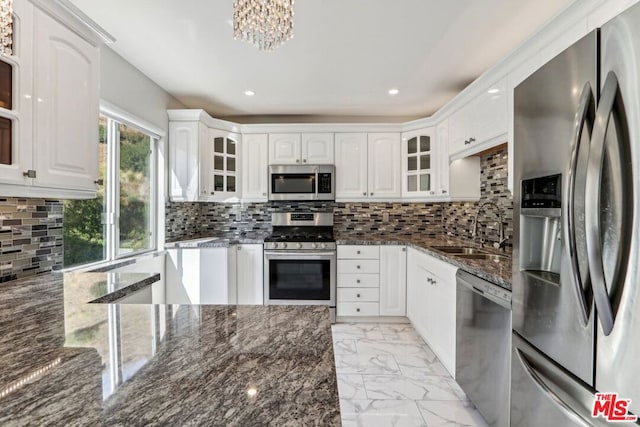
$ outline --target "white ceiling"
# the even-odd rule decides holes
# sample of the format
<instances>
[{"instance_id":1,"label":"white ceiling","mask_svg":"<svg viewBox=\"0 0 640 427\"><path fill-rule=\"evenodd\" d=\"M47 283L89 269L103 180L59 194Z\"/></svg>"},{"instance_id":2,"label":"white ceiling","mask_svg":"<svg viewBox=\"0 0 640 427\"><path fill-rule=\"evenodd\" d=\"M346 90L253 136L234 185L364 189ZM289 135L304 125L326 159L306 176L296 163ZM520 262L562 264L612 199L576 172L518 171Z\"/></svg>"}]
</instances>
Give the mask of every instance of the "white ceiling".
<instances>
[{"instance_id":1,"label":"white ceiling","mask_svg":"<svg viewBox=\"0 0 640 427\"><path fill-rule=\"evenodd\" d=\"M573 0L298 0L295 4L294 38L272 52L262 52L246 42L234 40L232 34L232 0L108 0L73 0L71 1L117 39L112 48L189 108L203 108L216 117L232 117L239 121L276 120L275 115L300 115L315 120L339 116L381 116L390 122L431 115L472 81L515 48ZM386 92L395 86L401 92L393 97ZM243 95L249 88L257 93L253 98Z\"/></svg>"}]
</instances>

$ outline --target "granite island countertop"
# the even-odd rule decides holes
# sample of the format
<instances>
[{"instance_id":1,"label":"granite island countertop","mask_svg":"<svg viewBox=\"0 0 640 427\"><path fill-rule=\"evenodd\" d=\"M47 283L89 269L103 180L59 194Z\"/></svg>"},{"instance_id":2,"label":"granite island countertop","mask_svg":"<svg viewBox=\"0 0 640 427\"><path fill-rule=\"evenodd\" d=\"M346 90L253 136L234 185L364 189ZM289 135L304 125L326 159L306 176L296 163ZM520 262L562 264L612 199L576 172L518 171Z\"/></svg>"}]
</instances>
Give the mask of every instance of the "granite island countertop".
<instances>
[{"instance_id":1,"label":"granite island countertop","mask_svg":"<svg viewBox=\"0 0 640 427\"><path fill-rule=\"evenodd\" d=\"M93 304L87 302L104 293L98 277L64 274L49 274L2 284L0 291L0 386L0 425L141 425L156 424L179 425L340 425L340 415L328 308L317 306L230 306Z\"/></svg>"}]
</instances>

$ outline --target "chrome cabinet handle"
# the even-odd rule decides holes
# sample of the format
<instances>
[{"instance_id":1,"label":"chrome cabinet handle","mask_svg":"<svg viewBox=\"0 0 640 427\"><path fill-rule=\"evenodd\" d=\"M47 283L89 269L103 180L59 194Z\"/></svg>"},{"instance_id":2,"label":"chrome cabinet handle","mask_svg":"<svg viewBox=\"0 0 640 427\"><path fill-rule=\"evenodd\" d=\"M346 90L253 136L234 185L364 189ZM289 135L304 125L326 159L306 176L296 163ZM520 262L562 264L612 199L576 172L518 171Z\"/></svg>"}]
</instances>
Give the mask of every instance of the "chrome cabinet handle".
<instances>
[{"instance_id":1,"label":"chrome cabinet handle","mask_svg":"<svg viewBox=\"0 0 640 427\"><path fill-rule=\"evenodd\" d=\"M464 141L464 145L467 145L471 143L472 142L468 139Z\"/></svg>"},{"instance_id":2,"label":"chrome cabinet handle","mask_svg":"<svg viewBox=\"0 0 640 427\"><path fill-rule=\"evenodd\" d=\"M577 168L581 145L582 134L586 125L589 138L591 137L593 120L595 115L593 98L591 86L589 82L584 85L578 106L578 110L574 124L574 130L571 145L571 158L569 166L568 181L565 185L565 200L567 200L567 215L563 215L563 229L566 242L565 248L570 260L574 286L577 294L580 316L584 325L586 325L589 319L589 307L585 293L583 284L588 282L589 278L588 273L584 280L581 276L579 268L579 263L576 245L575 225L575 192Z\"/></svg>"},{"instance_id":3,"label":"chrome cabinet handle","mask_svg":"<svg viewBox=\"0 0 640 427\"><path fill-rule=\"evenodd\" d=\"M300 159L296 159L296 163L300 163Z\"/></svg>"},{"instance_id":4,"label":"chrome cabinet handle","mask_svg":"<svg viewBox=\"0 0 640 427\"><path fill-rule=\"evenodd\" d=\"M360 294L357 294L357 298L360 298Z\"/></svg>"},{"instance_id":5,"label":"chrome cabinet handle","mask_svg":"<svg viewBox=\"0 0 640 427\"><path fill-rule=\"evenodd\" d=\"M303 163L307 163L307 159L303 159Z\"/></svg>"},{"instance_id":6,"label":"chrome cabinet handle","mask_svg":"<svg viewBox=\"0 0 640 427\"><path fill-rule=\"evenodd\" d=\"M360 308L357 308L356 311L359 312L360 312Z\"/></svg>"},{"instance_id":7,"label":"chrome cabinet handle","mask_svg":"<svg viewBox=\"0 0 640 427\"><path fill-rule=\"evenodd\" d=\"M619 87L617 78L614 72L610 71L607 76L601 94L600 102L596 115L593 135L590 147L586 183L585 212L586 234L587 249L592 286L598 315L605 335L610 335L614 325L615 318L607 287L603 263L603 245L601 237L600 217L601 209L601 189L604 161L605 143L612 114L624 114L622 100L617 96ZM623 221L620 238L618 242L618 254L628 253L630 246L633 210L631 197L622 197L619 201L621 205L614 207L621 215ZM621 163L612 168L613 173L610 179L615 180L614 185L621 189L621 194L625 195L632 194L629 187L633 177L629 178L630 173L629 166ZM617 144L611 144L607 146L609 158L615 160L621 158L621 139L628 134L628 130L617 129ZM618 259L610 286L623 286L625 275L626 264ZM623 120L616 120L616 126L622 125ZM630 154L626 154L623 158L629 158Z\"/></svg>"},{"instance_id":8,"label":"chrome cabinet handle","mask_svg":"<svg viewBox=\"0 0 640 427\"><path fill-rule=\"evenodd\" d=\"M368 194L365 192L364 191L363 196L366 196Z\"/></svg>"},{"instance_id":9,"label":"chrome cabinet handle","mask_svg":"<svg viewBox=\"0 0 640 427\"><path fill-rule=\"evenodd\" d=\"M374 194L375 193L371 192L370 195L373 196Z\"/></svg>"},{"instance_id":10,"label":"chrome cabinet handle","mask_svg":"<svg viewBox=\"0 0 640 427\"><path fill-rule=\"evenodd\" d=\"M469 140L469 143L475 142L477 140L473 137L472 136Z\"/></svg>"},{"instance_id":11,"label":"chrome cabinet handle","mask_svg":"<svg viewBox=\"0 0 640 427\"><path fill-rule=\"evenodd\" d=\"M23 171L23 176L27 177L28 178L36 178L36 171L34 170L28 170L24 172Z\"/></svg>"},{"instance_id":12,"label":"chrome cabinet handle","mask_svg":"<svg viewBox=\"0 0 640 427\"><path fill-rule=\"evenodd\" d=\"M358 280L356 281L359 285L361 283L360 279L357 279Z\"/></svg>"},{"instance_id":13,"label":"chrome cabinet handle","mask_svg":"<svg viewBox=\"0 0 640 427\"><path fill-rule=\"evenodd\" d=\"M359 249L357 252L358 255L362 253L361 252Z\"/></svg>"},{"instance_id":14,"label":"chrome cabinet handle","mask_svg":"<svg viewBox=\"0 0 640 427\"><path fill-rule=\"evenodd\" d=\"M94 185L95 184L99 186L105 185L104 184L104 179L98 179L94 181Z\"/></svg>"},{"instance_id":15,"label":"chrome cabinet handle","mask_svg":"<svg viewBox=\"0 0 640 427\"><path fill-rule=\"evenodd\" d=\"M442 190L442 194L447 194L447 190Z\"/></svg>"},{"instance_id":16,"label":"chrome cabinet handle","mask_svg":"<svg viewBox=\"0 0 640 427\"><path fill-rule=\"evenodd\" d=\"M357 265L357 269L360 269L362 267L359 265Z\"/></svg>"}]
</instances>

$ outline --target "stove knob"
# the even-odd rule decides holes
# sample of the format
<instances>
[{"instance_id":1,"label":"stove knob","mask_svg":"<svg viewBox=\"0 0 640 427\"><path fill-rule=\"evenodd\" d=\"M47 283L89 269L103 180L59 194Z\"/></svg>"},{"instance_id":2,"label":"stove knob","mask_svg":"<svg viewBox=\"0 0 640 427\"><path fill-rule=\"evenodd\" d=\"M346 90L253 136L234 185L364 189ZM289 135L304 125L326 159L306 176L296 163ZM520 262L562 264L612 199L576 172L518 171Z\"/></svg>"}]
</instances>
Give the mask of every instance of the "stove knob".
<instances>
[{"instance_id":1,"label":"stove knob","mask_svg":"<svg viewBox=\"0 0 640 427\"><path fill-rule=\"evenodd\" d=\"M298 249L301 249L302 248L302 244L301 243L297 243L297 245L296 245Z\"/></svg>"},{"instance_id":2,"label":"stove knob","mask_svg":"<svg viewBox=\"0 0 640 427\"><path fill-rule=\"evenodd\" d=\"M321 246L322 249L326 249L326 244L324 243L322 243Z\"/></svg>"},{"instance_id":3,"label":"stove knob","mask_svg":"<svg viewBox=\"0 0 640 427\"><path fill-rule=\"evenodd\" d=\"M274 243L273 246L274 249L277 249L278 247L278 243Z\"/></svg>"},{"instance_id":4,"label":"stove knob","mask_svg":"<svg viewBox=\"0 0 640 427\"><path fill-rule=\"evenodd\" d=\"M283 248L287 248L287 243L283 243L282 246Z\"/></svg>"},{"instance_id":5,"label":"stove knob","mask_svg":"<svg viewBox=\"0 0 640 427\"><path fill-rule=\"evenodd\" d=\"M316 243L312 243L312 249L316 249L317 248L317 244Z\"/></svg>"}]
</instances>

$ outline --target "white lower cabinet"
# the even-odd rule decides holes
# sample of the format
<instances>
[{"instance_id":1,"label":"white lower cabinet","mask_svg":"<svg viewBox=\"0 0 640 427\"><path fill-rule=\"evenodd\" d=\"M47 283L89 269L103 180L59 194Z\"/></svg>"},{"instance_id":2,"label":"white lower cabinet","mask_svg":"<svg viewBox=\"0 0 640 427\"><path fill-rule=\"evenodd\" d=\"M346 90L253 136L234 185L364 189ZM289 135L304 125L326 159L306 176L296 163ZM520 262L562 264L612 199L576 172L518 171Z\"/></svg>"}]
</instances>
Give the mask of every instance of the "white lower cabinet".
<instances>
[{"instance_id":1,"label":"white lower cabinet","mask_svg":"<svg viewBox=\"0 0 640 427\"><path fill-rule=\"evenodd\" d=\"M406 316L406 250L404 246L344 245L339 245L337 252L337 316Z\"/></svg>"},{"instance_id":2,"label":"white lower cabinet","mask_svg":"<svg viewBox=\"0 0 640 427\"><path fill-rule=\"evenodd\" d=\"M263 293L263 245L259 244L243 244L235 246L237 254L236 264L237 268L237 304L246 305L260 305L264 304Z\"/></svg>"},{"instance_id":3,"label":"white lower cabinet","mask_svg":"<svg viewBox=\"0 0 640 427\"><path fill-rule=\"evenodd\" d=\"M407 258L407 316L418 333L431 348L452 376L455 376L455 343L456 321L456 283L455 276L457 268L450 264L432 257L409 247Z\"/></svg>"},{"instance_id":4,"label":"white lower cabinet","mask_svg":"<svg viewBox=\"0 0 640 427\"><path fill-rule=\"evenodd\" d=\"M221 247L219 248L189 248L169 249L166 267L166 303L171 304L237 304L236 275L236 250L232 248Z\"/></svg>"},{"instance_id":5,"label":"white lower cabinet","mask_svg":"<svg viewBox=\"0 0 640 427\"><path fill-rule=\"evenodd\" d=\"M404 246L380 246L380 316L406 316L406 268L407 264L406 249Z\"/></svg>"}]
</instances>

